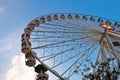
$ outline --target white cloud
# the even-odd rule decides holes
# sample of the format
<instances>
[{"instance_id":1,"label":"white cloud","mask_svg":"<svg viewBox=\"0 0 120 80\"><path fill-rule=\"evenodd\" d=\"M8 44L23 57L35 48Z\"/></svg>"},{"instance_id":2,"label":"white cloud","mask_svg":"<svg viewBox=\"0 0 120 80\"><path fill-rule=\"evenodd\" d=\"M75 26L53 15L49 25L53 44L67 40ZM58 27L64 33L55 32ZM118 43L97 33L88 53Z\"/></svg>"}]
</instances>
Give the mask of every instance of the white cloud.
<instances>
[{"instance_id":1,"label":"white cloud","mask_svg":"<svg viewBox=\"0 0 120 80\"><path fill-rule=\"evenodd\" d=\"M24 56L24 55L17 56L19 55L17 55L13 57L15 58L12 59L11 65L9 69L6 73L5 76L5 80L35 80L35 76L34 69L32 68L30 68L26 66L25 65L24 59L25 61Z\"/></svg>"},{"instance_id":2,"label":"white cloud","mask_svg":"<svg viewBox=\"0 0 120 80\"><path fill-rule=\"evenodd\" d=\"M34 71L34 68L30 68L25 65L25 59L23 54L19 56L18 55L14 56L10 65L10 67L7 72L6 72L4 76L4 80L35 80L36 74ZM57 77L55 76L53 76L53 74L49 72L48 71L49 79L50 80L57 80Z\"/></svg>"},{"instance_id":3,"label":"white cloud","mask_svg":"<svg viewBox=\"0 0 120 80\"><path fill-rule=\"evenodd\" d=\"M3 38L5 39L0 40L0 44L3 46L0 46L0 51L5 51L12 50L13 46L12 48L12 45L17 43L13 42L15 41L15 39L13 35L10 35L10 36Z\"/></svg>"},{"instance_id":4,"label":"white cloud","mask_svg":"<svg viewBox=\"0 0 120 80\"><path fill-rule=\"evenodd\" d=\"M8 44L8 45L1 48L0 51L5 51L13 49L12 48L11 44Z\"/></svg>"}]
</instances>

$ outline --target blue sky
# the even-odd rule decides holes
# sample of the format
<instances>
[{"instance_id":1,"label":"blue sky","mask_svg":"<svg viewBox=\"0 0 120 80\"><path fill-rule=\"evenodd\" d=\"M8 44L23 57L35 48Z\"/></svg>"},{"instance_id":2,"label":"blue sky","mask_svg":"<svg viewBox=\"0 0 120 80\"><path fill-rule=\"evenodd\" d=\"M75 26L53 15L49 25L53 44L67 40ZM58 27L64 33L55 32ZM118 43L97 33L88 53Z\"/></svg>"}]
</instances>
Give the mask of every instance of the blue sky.
<instances>
[{"instance_id":1,"label":"blue sky","mask_svg":"<svg viewBox=\"0 0 120 80\"><path fill-rule=\"evenodd\" d=\"M0 80L26 80L23 78L20 79L16 78L12 79L12 77L10 77L11 70L13 71L17 69L24 68L25 65L22 63L24 63L24 61L20 51L21 47L20 48L21 40L20 42L21 35L23 32L23 30L28 23L33 19L42 15L53 13L77 13L86 14L103 17L105 18L109 18L120 22L120 0L0 0L0 38L1 36L0 43L0 66L1 64L0 73ZM17 73L18 75L11 75L16 77L19 75L19 77L24 77L18 73ZM27 76L28 72L27 74L24 70L23 72L25 76L26 75ZM22 66L21 67L17 64L23 64ZM28 73L32 75L34 73ZM27 70L26 66L25 69L26 70ZM33 79L28 79L31 80Z\"/></svg>"}]
</instances>

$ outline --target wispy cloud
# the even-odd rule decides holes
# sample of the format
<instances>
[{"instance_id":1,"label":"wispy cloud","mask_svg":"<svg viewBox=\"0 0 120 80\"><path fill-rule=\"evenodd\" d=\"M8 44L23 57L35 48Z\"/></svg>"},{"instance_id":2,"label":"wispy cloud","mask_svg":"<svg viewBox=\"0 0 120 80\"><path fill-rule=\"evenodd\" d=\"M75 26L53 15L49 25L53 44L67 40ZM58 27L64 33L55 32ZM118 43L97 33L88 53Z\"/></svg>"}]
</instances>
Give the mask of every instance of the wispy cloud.
<instances>
[{"instance_id":1,"label":"wispy cloud","mask_svg":"<svg viewBox=\"0 0 120 80\"><path fill-rule=\"evenodd\" d=\"M1 7L0 8L0 13L5 13L5 8Z\"/></svg>"},{"instance_id":2,"label":"wispy cloud","mask_svg":"<svg viewBox=\"0 0 120 80\"><path fill-rule=\"evenodd\" d=\"M10 36L3 38L5 39L0 40L0 44L3 46L0 46L0 51L8 51L12 50L17 43L15 42L17 42L15 36L17 35L10 35Z\"/></svg>"},{"instance_id":3,"label":"wispy cloud","mask_svg":"<svg viewBox=\"0 0 120 80\"><path fill-rule=\"evenodd\" d=\"M15 35L11 35L7 37L5 37L5 38L0 40L0 44L3 46L0 46L0 51L5 51L12 50L12 45L17 43L13 42L15 41L15 37L14 39Z\"/></svg>"},{"instance_id":4,"label":"wispy cloud","mask_svg":"<svg viewBox=\"0 0 120 80\"><path fill-rule=\"evenodd\" d=\"M0 51L14 51L18 52L18 51L20 48L21 40L20 42L21 38L21 33L22 35L21 29L17 29L19 30L15 30L15 32L13 32L4 37L5 38L0 39L0 45L1 43L0 47Z\"/></svg>"}]
</instances>

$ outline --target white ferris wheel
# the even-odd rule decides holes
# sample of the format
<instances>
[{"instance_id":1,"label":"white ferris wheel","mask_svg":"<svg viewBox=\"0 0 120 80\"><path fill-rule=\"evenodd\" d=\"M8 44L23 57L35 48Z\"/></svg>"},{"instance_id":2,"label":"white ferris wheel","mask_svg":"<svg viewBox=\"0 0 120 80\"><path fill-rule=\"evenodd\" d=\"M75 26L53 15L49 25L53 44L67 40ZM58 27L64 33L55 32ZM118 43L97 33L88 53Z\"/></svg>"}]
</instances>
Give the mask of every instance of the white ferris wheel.
<instances>
[{"instance_id":1,"label":"white ferris wheel","mask_svg":"<svg viewBox=\"0 0 120 80\"><path fill-rule=\"evenodd\" d=\"M117 21L112 20L95 16L88 15L76 13L58 13L54 14L49 14L41 16L33 20L28 24L24 30L24 32L22 35L22 45L21 43L22 48L21 50L25 55L26 60L25 61L27 66L32 67L34 67L37 74L36 80L48 80L50 75L45 72L50 71L53 75L57 76L57 79L62 80L70 80L74 79L74 76L77 76L75 80L105 80L103 79L110 80L116 80L119 78L120 68L120 23ZM40 62L37 66L36 64L36 60Z\"/></svg>"}]
</instances>

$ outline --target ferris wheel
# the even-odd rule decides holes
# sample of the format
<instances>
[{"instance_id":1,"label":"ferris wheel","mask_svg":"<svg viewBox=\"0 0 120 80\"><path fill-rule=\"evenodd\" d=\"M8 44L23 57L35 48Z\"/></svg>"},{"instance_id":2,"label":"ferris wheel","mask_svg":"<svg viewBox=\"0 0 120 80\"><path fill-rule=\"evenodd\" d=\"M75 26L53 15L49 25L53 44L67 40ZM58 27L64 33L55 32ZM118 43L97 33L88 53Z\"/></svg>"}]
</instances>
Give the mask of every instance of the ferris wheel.
<instances>
[{"instance_id":1,"label":"ferris wheel","mask_svg":"<svg viewBox=\"0 0 120 80\"><path fill-rule=\"evenodd\" d=\"M34 67L37 74L37 76L36 80L48 80L49 76L50 75L45 72L50 71L53 75L57 76L56 80L74 80L72 79L78 80L82 79L83 80L93 80L93 79L97 80L107 78L105 79L112 80L112 79L117 80L118 76L118 75L115 76L116 73L120 73L120 69L119 71L120 65L120 23L117 21L112 20L95 16L88 15L75 13L58 13L54 14L49 14L41 16L31 21L24 30L24 32L22 35L22 45L21 43L22 48L21 50L25 55L25 59L26 65L30 67ZM36 64L36 60L40 62L37 66ZM115 75L112 71L116 71ZM113 75L113 77L109 77L109 76Z\"/></svg>"}]
</instances>

